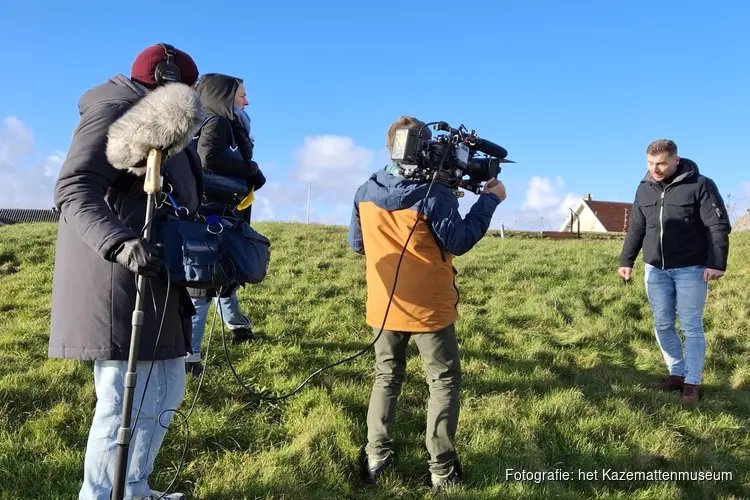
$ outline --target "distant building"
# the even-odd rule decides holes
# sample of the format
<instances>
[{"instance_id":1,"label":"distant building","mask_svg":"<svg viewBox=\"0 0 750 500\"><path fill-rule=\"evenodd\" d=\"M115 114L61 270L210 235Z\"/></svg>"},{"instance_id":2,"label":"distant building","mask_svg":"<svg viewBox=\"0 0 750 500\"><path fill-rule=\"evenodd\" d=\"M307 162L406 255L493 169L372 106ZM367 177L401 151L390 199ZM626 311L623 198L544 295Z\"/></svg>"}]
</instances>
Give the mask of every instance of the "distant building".
<instances>
[{"instance_id":1,"label":"distant building","mask_svg":"<svg viewBox=\"0 0 750 500\"><path fill-rule=\"evenodd\" d=\"M735 220L732 226L732 232L741 232L750 230L750 208L746 212Z\"/></svg>"},{"instance_id":2,"label":"distant building","mask_svg":"<svg viewBox=\"0 0 750 500\"><path fill-rule=\"evenodd\" d=\"M51 209L0 209L0 226L25 223L34 223L38 222L55 223L59 222L59 213L55 207Z\"/></svg>"},{"instance_id":3,"label":"distant building","mask_svg":"<svg viewBox=\"0 0 750 500\"><path fill-rule=\"evenodd\" d=\"M605 232L623 233L628 231L632 203L601 201L594 201L589 193L572 209L572 213L568 214L564 223L558 231L563 232Z\"/></svg>"}]
</instances>

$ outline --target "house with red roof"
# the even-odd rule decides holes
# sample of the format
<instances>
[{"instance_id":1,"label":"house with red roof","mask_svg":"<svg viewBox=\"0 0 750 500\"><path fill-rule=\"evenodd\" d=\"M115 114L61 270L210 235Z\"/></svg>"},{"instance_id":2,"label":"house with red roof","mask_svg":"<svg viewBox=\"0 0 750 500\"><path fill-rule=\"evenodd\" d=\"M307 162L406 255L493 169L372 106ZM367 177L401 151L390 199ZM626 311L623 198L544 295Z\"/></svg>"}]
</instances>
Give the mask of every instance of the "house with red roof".
<instances>
[{"instance_id":1,"label":"house with red roof","mask_svg":"<svg viewBox=\"0 0 750 500\"><path fill-rule=\"evenodd\" d=\"M593 200L591 194L587 194L569 213L559 231L564 232L602 232L623 233L628 231L632 203L604 201Z\"/></svg>"}]
</instances>

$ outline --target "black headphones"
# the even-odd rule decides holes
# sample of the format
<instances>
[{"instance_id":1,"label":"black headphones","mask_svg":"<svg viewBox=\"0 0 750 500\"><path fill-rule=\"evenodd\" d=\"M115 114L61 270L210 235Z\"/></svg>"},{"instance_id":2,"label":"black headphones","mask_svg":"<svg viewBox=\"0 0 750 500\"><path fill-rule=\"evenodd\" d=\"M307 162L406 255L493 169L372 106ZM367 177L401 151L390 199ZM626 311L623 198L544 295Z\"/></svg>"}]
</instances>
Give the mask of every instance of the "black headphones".
<instances>
[{"instance_id":1,"label":"black headphones","mask_svg":"<svg viewBox=\"0 0 750 500\"><path fill-rule=\"evenodd\" d=\"M154 78L158 85L163 85L167 83L180 82L180 71L175 62L175 50L173 46L163 43L159 43L163 48L166 54L166 61L158 63L155 68Z\"/></svg>"}]
</instances>

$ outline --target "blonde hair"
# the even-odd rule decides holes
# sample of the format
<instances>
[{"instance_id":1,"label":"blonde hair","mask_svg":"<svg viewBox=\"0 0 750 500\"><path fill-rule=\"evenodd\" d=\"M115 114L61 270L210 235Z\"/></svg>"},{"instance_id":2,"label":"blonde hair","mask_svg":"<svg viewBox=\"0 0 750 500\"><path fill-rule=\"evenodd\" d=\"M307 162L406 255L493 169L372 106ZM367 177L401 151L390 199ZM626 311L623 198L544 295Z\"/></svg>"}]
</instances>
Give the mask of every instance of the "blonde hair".
<instances>
[{"instance_id":1,"label":"blonde hair","mask_svg":"<svg viewBox=\"0 0 750 500\"><path fill-rule=\"evenodd\" d=\"M407 116L401 115L399 119L392 123L389 128L387 133L386 144L387 149L392 152L393 142L394 144L395 134L397 130L403 128L419 130L425 126L425 123L412 116ZM428 141L431 137L431 132L428 127L422 133L423 138Z\"/></svg>"}]
</instances>

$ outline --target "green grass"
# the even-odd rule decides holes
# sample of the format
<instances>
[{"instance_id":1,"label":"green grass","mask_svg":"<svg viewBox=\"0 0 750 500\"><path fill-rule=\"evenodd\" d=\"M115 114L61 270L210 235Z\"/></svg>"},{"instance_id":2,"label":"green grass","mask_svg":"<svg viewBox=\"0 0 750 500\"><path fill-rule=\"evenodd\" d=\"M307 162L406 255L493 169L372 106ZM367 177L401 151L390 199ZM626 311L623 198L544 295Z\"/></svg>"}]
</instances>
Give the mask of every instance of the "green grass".
<instances>
[{"instance_id":1,"label":"green grass","mask_svg":"<svg viewBox=\"0 0 750 500\"><path fill-rule=\"evenodd\" d=\"M644 384L665 371L651 328L650 310L645 298L640 262L631 285L624 285L615 275L621 240L556 240L486 237L471 253L456 260L461 298L458 332L464 373L457 446L465 468L465 484L444 498L616 498L620 499L735 498L750 496L750 334L750 233L732 235L729 273L720 281L711 283L706 315L707 351L703 401L696 410L681 405L678 395L650 391ZM397 466L377 488L359 486L356 471L357 450L366 440L366 412L373 375L373 352L322 373L294 397L280 403L259 403L241 389L227 365L219 333L212 334L206 378L189 423L190 443L176 489L196 498L332 499L337 498L428 498L424 428L428 392L419 356L413 348L396 424ZM41 224L0 228L0 498L75 498L81 479L85 444L95 402L90 363L46 358L55 226ZM371 341L364 320L364 261L346 247L346 228L265 223L256 226L274 242L270 274L262 284L240 291L243 308L267 339L261 343L229 348L238 372L253 389L279 394L292 390L316 368L358 352ZM602 470L619 471L730 472L731 479L700 481L604 480ZM185 428L172 426L151 478L151 487L164 488L174 476L185 439ZM506 469L535 472L560 469L574 474L571 480L539 483L506 479ZM198 383L191 378L182 412L188 412ZM578 471L598 473L598 480L579 479Z\"/></svg>"}]
</instances>

